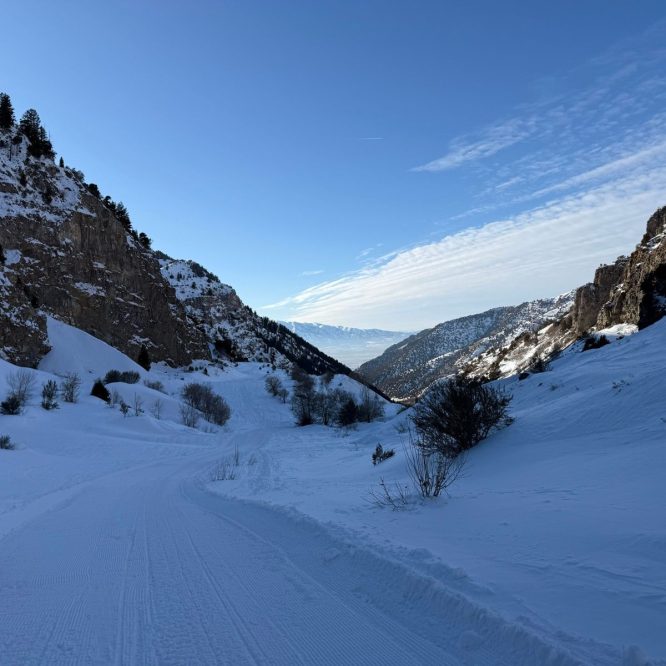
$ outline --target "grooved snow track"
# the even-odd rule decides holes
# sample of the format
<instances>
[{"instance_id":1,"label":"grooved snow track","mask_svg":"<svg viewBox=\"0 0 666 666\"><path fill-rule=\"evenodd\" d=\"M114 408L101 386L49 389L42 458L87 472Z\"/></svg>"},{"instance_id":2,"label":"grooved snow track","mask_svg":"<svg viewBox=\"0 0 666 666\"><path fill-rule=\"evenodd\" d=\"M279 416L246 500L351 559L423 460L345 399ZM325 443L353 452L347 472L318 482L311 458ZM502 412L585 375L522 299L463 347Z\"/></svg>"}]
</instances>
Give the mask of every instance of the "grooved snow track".
<instances>
[{"instance_id":1,"label":"grooved snow track","mask_svg":"<svg viewBox=\"0 0 666 666\"><path fill-rule=\"evenodd\" d=\"M479 609L468 607L454 594L370 552L348 546L311 521L297 521L268 509L211 495L195 479L213 460L210 451L205 460L199 456L185 464L172 460L132 469L87 485L78 496L4 537L0 550L0 649L3 665L111 663L118 664L317 664L340 663L387 664L516 664L516 654L530 655L541 663L574 664L574 660Z\"/></svg>"}]
</instances>

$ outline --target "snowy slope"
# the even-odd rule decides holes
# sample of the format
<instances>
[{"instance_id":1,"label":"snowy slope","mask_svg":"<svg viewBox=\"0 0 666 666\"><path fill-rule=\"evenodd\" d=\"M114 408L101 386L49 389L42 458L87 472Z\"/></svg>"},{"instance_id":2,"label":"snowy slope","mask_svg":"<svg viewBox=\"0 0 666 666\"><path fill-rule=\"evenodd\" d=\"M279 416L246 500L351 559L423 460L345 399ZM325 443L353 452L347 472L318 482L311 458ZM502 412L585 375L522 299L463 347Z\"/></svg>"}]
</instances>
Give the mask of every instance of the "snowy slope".
<instances>
[{"instance_id":1,"label":"snowy slope","mask_svg":"<svg viewBox=\"0 0 666 666\"><path fill-rule=\"evenodd\" d=\"M541 328L546 322L559 319L570 309L573 303L574 291L553 298L530 301L519 305L495 308L485 312L444 322L432 328L420 332L388 348L382 355L363 364L358 370L359 374L392 398L406 402L412 402L437 380L455 374L471 360L489 349L505 345L523 333Z\"/></svg>"},{"instance_id":2,"label":"snowy slope","mask_svg":"<svg viewBox=\"0 0 666 666\"><path fill-rule=\"evenodd\" d=\"M282 323L292 331L329 355L338 359L351 368L356 368L365 362L379 355L390 346L399 343L412 333L404 332L389 331L378 329L362 329L350 327L328 325L316 323L306 323L290 321Z\"/></svg>"},{"instance_id":3,"label":"snowy slope","mask_svg":"<svg viewBox=\"0 0 666 666\"><path fill-rule=\"evenodd\" d=\"M385 420L347 432L321 426L296 428L288 407L264 392L267 367L254 363L189 373L159 365L143 376L164 383L164 393L142 385L113 384L129 402L137 393L144 401L145 413L126 417L88 394L94 374L128 363L99 341L62 325L49 326L52 368L61 372L79 357L84 380L81 402L48 413L39 407L38 391L22 416L0 416L0 429L20 445L16 451L0 451L0 650L2 665L89 663L225 663L504 664L508 666L666 663L666 525L663 521L666 425L664 322L585 354L571 347L547 373L505 383L514 394L515 423L472 451L466 475L448 497L425 505L413 498L405 511L395 513L370 506L366 495L382 476L391 482L406 483L399 427L409 413L390 411ZM191 380L206 382L229 401L234 414L227 425L204 432L179 424L179 389ZM396 457L373 468L369 457L377 442L396 448ZM213 480L239 450L234 480ZM0 392L14 366L0 360ZM359 390L351 378L338 376L332 381ZM158 399L165 404L159 420L150 409ZM33 372L39 383L53 376L42 369Z\"/></svg>"}]
</instances>

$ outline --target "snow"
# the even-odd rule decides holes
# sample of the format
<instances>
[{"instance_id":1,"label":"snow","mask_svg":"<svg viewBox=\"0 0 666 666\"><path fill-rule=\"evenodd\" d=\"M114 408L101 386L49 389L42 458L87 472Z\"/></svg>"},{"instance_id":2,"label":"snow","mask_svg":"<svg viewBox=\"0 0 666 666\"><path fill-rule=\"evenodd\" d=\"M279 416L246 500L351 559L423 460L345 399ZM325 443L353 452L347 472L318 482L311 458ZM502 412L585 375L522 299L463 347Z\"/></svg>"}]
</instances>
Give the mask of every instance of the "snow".
<instances>
[{"instance_id":1,"label":"snow","mask_svg":"<svg viewBox=\"0 0 666 666\"><path fill-rule=\"evenodd\" d=\"M0 649L2 664L135 663L255 663L474 664L541 665L666 663L666 524L663 519L666 460L666 397L664 390L666 320L594 351L567 350L547 372L504 382L513 395L514 423L471 451L465 477L451 489L451 496L424 504L413 497L404 512L376 508L365 500L382 476L390 483L406 483L401 432L410 412L391 408L384 420L346 432L321 426L295 428L289 408L263 390L268 368L254 362L190 373L157 365L147 373L122 354L89 335L50 318L47 329L52 350L33 373L37 382L75 370L84 378L80 402L47 412L39 407L38 389L22 416L0 416L0 434L9 434L20 447L0 453ZM231 404L233 418L222 428L192 430L179 423L179 391L187 381L207 382ZM130 405L139 396L146 412L128 417L88 394L93 380L110 369L137 370L143 378L163 382L165 394L140 384L111 384ZM212 481L212 472L239 452L236 480ZM369 456L378 442L397 451L395 457L373 468ZM0 360L0 393L15 367ZM336 377L332 383L359 390L350 377ZM157 399L164 404L159 420L151 412Z\"/></svg>"}]
</instances>

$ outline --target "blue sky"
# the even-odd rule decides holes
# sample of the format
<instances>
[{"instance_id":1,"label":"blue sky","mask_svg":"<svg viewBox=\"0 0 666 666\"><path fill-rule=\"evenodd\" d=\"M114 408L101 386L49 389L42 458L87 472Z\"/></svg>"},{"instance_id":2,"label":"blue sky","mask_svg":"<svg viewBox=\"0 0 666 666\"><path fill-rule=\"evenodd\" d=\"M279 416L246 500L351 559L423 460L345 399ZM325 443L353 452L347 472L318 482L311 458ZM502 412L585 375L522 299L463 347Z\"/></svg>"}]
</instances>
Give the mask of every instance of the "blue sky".
<instances>
[{"instance_id":1,"label":"blue sky","mask_svg":"<svg viewBox=\"0 0 666 666\"><path fill-rule=\"evenodd\" d=\"M590 279L597 265L633 248L652 209L666 203L666 6L662 1L612 2L327 2L30 2L3 3L3 66L0 87L11 95L18 112L35 106L49 131L56 150L113 198L126 202L136 227L154 238L154 246L176 257L196 259L234 286L248 305L275 318L411 330L490 307L560 293Z\"/></svg>"}]
</instances>

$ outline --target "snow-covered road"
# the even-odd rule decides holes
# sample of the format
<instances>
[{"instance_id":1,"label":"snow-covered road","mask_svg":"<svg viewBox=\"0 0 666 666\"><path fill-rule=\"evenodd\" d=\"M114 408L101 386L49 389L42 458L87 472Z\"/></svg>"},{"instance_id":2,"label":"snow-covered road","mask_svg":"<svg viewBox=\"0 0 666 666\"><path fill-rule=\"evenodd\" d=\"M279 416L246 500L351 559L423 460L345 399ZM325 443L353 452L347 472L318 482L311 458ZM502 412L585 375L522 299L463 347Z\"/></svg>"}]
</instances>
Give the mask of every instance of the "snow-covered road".
<instances>
[{"instance_id":1,"label":"snow-covered road","mask_svg":"<svg viewBox=\"0 0 666 666\"><path fill-rule=\"evenodd\" d=\"M443 632L436 645L424 636L427 626L412 626L387 616L359 589L363 580L372 588L378 573L351 556L328 534L273 511L213 495L203 490L203 475L210 467L210 451L193 455L192 461L171 460L110 475L92 482L61 505L5 536L0 551L0 651L2 664L150 664L439 663L459 663L458 659L441 646L447 632Z\"/></svg>"}]
</instances>

